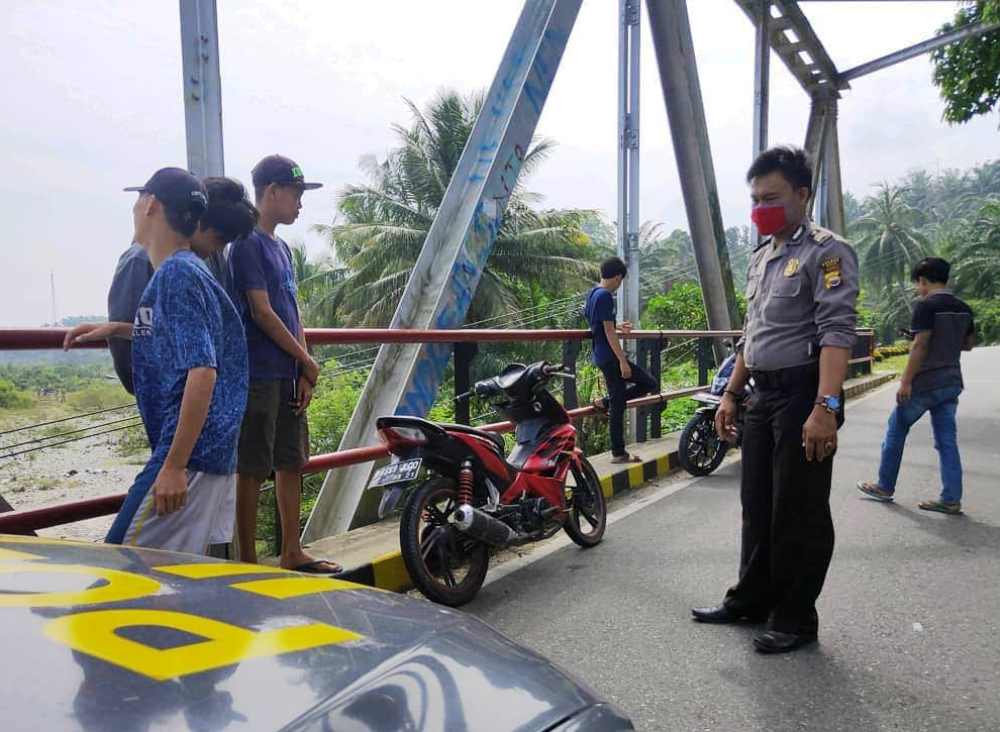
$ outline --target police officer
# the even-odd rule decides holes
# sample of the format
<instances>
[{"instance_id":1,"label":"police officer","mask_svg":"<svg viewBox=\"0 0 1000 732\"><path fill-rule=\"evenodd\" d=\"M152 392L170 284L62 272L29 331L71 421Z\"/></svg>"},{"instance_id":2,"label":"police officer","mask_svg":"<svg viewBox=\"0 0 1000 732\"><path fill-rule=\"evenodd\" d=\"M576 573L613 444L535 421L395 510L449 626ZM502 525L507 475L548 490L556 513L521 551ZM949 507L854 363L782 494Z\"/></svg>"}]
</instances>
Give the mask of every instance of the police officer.
<instances>
[{"instance_id":1,"label":"police officer","mask_svg":"<svg viewBox=\"0 0 1000 732\"><path fill-rule=\"evenodd\" d=\"M735 366L716 418L716 431L728 441L735 440L735 420L748 378L753 377L756 390L746 407L743 435L741 497L743 520L739 579L718 607L693 609L694 620L710 623L766 622L766 628L752 638L757 651L768 653L788 652L817 640L818 618L815 606L834 550L834 531L829 502L837 430L843 419L843 385L855 336L858 269L856 254L846 241L812 223L806 215L812 182L811 166L803 150L778 146L761 153L747 172L753 204L752 219L763 239L751 258L747 287L747 318Z\"/></svg>"}]
</instances>

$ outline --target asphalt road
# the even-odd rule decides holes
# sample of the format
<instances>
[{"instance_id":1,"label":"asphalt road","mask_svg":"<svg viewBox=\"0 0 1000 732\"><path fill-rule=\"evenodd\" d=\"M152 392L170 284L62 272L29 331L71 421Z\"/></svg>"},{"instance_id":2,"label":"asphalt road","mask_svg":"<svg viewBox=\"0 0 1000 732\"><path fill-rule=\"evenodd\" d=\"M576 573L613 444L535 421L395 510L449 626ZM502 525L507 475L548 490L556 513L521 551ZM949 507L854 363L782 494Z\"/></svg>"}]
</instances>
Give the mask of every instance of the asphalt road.
<instances>
[{"instance_id":1,"label":"asphalt road","mask_svg":"<svg viewBox=\"0 0 1000 732\"><path fill-rule=\"evenodd\" d=\"M609 526L606 542L590 551L564 547L486 586L468 610L564 666L623 708L642 730L791 730L1000 731L1000 438L1000 348L976 350L964 357L966 388L959 409L960 446L965 470L964 517L929 514L915 508L918 500L938 496L937 460L927 416L911 432L895 504L880 504L862 498L853 485L874 476L885 422L894 400L894 384L850 404L835 466L832 502L837 530L836 551L820 604L820 644L785 656L759 656L750 645L751 628L698 625L690 620L689 607L715 603L736 577L738 554L738 463L675 490L656 486L644 490L667 495Z\"/></svg>"}]
</instances>

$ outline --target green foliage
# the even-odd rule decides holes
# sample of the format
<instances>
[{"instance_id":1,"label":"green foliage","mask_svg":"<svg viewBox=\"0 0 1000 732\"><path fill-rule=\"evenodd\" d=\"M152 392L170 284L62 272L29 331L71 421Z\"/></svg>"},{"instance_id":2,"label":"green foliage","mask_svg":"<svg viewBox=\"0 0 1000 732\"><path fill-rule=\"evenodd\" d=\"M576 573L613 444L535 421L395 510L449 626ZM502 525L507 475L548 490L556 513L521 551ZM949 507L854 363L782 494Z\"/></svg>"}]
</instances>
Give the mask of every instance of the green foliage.
<instances>
[{"instance_id":1,"label":"green foliage","mask_svg":"<svg viewBox=\"0 0 1000 732\"><path fill-rule=\"evenodd\" d=\"M663 412L662 419L662 429L664 434L682 430L687 423L695 413L700 404L689 398L675 399L668 402Z\"/></svg>"},{"instance_id":2,"label":"green foliage","mask_svg":"<svg viewBox=\"0 0 1000 732\"><path fill-rule=\"evenodd\" d=\"M327 237L338 261L345 263L348 272L327 299L348 324L385 325L390 322L485 98L481 94L467 97L446 90L423 111L408 101L413 120L409 127L394 126L399 143L381 162L369 157L363 164L369 183L344 187L338 198L339 221L316 229ZM514 183L493 247L467 315L469 322L500 316L524 306L518 296L527 282L550 294L581 291L595 278L597 255L583 226L595 226L595 214L589 211L536 209L538 197L523 190L521 182L554 148L551 140L534 139L521 160L520 180ZM487 223L477 220L477 227Z\"/></svg>"},{"instance_id":3,"label":"green foliage","mask_svg":"<svg viewBox=\"0 0 1000 732\"><path fill-rule=\"evenodd\" d=\"M23 409L31 406L34 401L31 395L17 388L13 382L7 379L0 379L0 409Z\"/></svg>"},{"instance_id":4,"label":"green foliage","mask_svg":"<svg viewBox=\"0 0 1000 732\"><path fill-rule=\"evenodd\" d=\"M148 453L150 449L149 443L145 429L143 425L140 424L124 430L120 432L115 444L115 451L119 456L128 457Z\"/></svg>"},{"instance_id":5,"label":"green foliage","mask_svg":"<svg viewBox=\"0 0 1000 732\"><path fill-rule=\"evenodd\" d=\"M977 342L981 345L990 345L1000 343L1000 300L993 299L989 300L969 300L969 305L974 310L977 335Z\"/></svg>"},{"instance_id":6,"label":"green foliage","mask_svg":"<svg viewBox=\"0 0 1000 732\"><path fill-rule=\"evenodd\" d=\"M694 282L684 282L674 286L665 294L651 298L641 319L642 327L648 329L681 330L706 330L707 322L700 286ZM746 308L745 296L740 292L736 292L737 302L741 317L745 316Z\"/></svg>"},{"instance_id":7,"label":"green foliage","mask_svg":"<svg viewBox=\"0 0 1000 732\"><path fill-rule=\"evenodd\" d=\"M890 345L880 346L874 349L873 357L876 362L879 362L889 358L909 354L912 342L904 340L894 342Z\"/></svg>"},{"instance_id":8,"label":"green foliage","mask_svg":"<svg viewBox=\"0 0 1000 732\"><path fill-rule=\"evenodd\" d=\"M926 238L917 228L918 218L916 210L905 201L903 189L884 183L879 186L877 194L867 199L863 206L864 214L852 227L857 237L855 242L859 250L863 280L878 288L898 280L906 278L913 265L926 255L930 248Z\"/></svg>"},{"instance_id":9,"label":"green foliage","mask_svg":"<svg viewBox=\"0 0 1000 732\"><path fill-rule=\"evenodd\" d=\"M67 402L72 409L82 412L89 412L129 404L133 399L117 381L113 383L105 381L92 383L84 388L68 396Z\"/></svg>"},{"instance_id":10,"label":"green foliage","mask_svg":"<svg viewBox=\"0 0 1000 732\"><path fill-rule=\"evenodd\" d=\"M696 278L693 243L686 230L676 229L668 235L663 234L662 224L648 221L641 226L639 234L640 246L640 312L652 297L668 292L676 283Z\"/></svg>"},{"instance_id":11,"label":"green foliage","mask_svg":"<svg viewBox=\"0 0 1000 732\"><path fill-rule=\"evenodd\" d=\"M316 391L308 409L308 416L310 427L310 447L312 455L336 451L359 398L366 377L364 373L359 371L343 372L336 360L332 359L325 363L321 372Z\"/></svg>"},{"instance_id":12,"label":"green foliage","mask_svg":"<svg viewBox=\"0 0 1000 732\"><path fill-rule=\"evenodd\" d=\"M0 379L10 380L18 389L39 393L65 393L79 390L95 383L105 382L110 370L108 366L98 363L72 365L64 364L57 365L39 364L8 364L0 365Z\"/></svg>"},{"instance_id":13,"label":"green foliage","mask_svg":"<svg viewBox=\"0 0 1000 732\"><path fill-rule=\"evenodd\" d=\"M958 293L973 297L994 299L1000 296L1000 197L982 206L975 219L959 225L952 260L954 264L952 274L953 286Z\"/></svg>"},{"instance_id":14,"label":"green foliage","mask_svg":"<svg viewBox=\"0 0 1000 732\"><path fill-rule=\"evenodd\" d=\"M944 119L951 123L964 123L976 116L986 114L995 109L1000 101L1000 29L989 33L945 46L933 52L932 58L934 66L933 81L938 86L945 104ZM944 33L980 23L991 23L1000 22L1000 0L977 0L965 3L957 12L954 21L943 26L939 32Z\"/></svg>"}]
</instances>

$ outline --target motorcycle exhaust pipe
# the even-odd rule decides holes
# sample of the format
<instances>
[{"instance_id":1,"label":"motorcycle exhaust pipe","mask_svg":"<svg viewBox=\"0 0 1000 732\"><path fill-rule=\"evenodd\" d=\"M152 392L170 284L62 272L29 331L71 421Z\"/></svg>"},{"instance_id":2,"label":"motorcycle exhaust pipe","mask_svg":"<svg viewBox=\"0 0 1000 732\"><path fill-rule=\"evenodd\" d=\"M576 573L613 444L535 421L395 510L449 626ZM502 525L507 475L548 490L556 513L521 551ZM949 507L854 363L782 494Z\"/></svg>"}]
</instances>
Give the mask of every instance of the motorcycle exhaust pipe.
<instances>
[{"instance_id":1,"label":"motorcycle exhaust pipe","mask_svg":"<svg viewBox=\"0 0 1000 732\"><path fill-rule=\"evenodd\" d=\"M497 547L504 547L516 542L521 538L519 533L503 522L468 504L462 504L454 512L451 519L454 526L459 530L471 537Z\"/></svg>"}]
</instances>

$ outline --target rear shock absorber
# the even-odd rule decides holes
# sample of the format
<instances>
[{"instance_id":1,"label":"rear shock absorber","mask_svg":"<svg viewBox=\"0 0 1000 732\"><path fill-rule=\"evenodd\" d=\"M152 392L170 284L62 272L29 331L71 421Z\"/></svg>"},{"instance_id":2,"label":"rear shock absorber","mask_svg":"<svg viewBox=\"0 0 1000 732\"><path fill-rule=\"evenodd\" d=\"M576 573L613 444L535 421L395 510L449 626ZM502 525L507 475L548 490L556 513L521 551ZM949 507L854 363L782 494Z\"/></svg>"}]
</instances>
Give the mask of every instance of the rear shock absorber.
<instances>
[{"instance_id":1,"label":"rear shock absorber","mask_svg":"<svg viewBox=\"0 0 1000 732\"><path fill-rule=\"evenodd\" d=\"M474 475L471 462L467 460L462 463L458 476L458 506L471 505L474 498L473 492L474 488Z\"/></svg>"}]
</instances>

